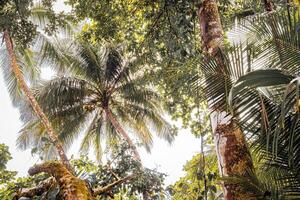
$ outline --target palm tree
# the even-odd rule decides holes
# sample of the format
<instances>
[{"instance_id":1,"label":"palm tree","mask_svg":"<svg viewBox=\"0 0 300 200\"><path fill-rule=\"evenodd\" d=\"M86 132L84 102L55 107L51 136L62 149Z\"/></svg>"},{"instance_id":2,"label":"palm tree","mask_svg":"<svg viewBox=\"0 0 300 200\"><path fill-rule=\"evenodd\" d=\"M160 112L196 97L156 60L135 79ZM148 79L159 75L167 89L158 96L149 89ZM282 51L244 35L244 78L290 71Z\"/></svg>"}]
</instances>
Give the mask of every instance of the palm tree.
<instances>
[{"instance_id":1,"label":"palm tree","mask_svg":"<svg viewBox=\"0 0 300 200\"><path fill-rule=\"evenodd\" d=\"M221 53L223 48L223 31L220 19L217 3L215 0L204 0L201 5L198 12L203 50L205 57L203 55L203 65L201 67L205 77L201 85L205 88L205 92L209 108L211 111L210 115L212 128L218 159L220 175L225 177L229 176L239 175L244 177L248 177L248 173L255 170L254 169L251 156L245 139L242 131L233 116L226 107L226 98L228 90L231 86L231 80L227 70L230 68L228 67L224 61ZM228 200L235 199L255 199L252 194L248 191L241 189L238 185L225 182L223 187L224 191L224 199Z\"/></svg>"},{"instance_id":2,"label":"palm tree","mask_svg":"<svg viewBox=\"0 0 300 200\"><path fill-rule=\"evenodd\" d=\"M49 81L47 81L35 88L35 96L51 120L61 132L59 138L67 146L72 143L79 133L84 132L84 136L81 146L81 151L86 152L90 149L91 144L94 148L98 160L101 156L101 142L104 137L109 141L115 140L119 136L127 141L128 144L134 147L134 144L126 131L133 131L147 150L150 150L152 143L152 131L154 131L161 137L171 142L174 136L171 130L171 126L163 117L162 100L157 93L152 88L145 85L145 79L143 70L139 68L133 62L125 61L121 53L121 48L108 45L102 47L98 45L89 45L80 43L64 43L65 48L58 46L60 58L56 59L52 57L50 62L61 64L62 60L67 64L63 70L63 75ZM45 130L40 128L40 120L31 116L27 118L27 124L22 130L19 139L19 143L21 147L26 147L31 144L37 147L42 143ZM136 159L141 160L136 148L134 152Z\"/></svg>"},{"instance_id":3,"label":"palm tree","mask_svg":"<svg viewBox=\"0 0 300 200\"><path fill-rule=\"evenodd\" d=\"M8 53L3 56L7 55L10 61L10 65L11 69L6 72L9 80L9 88L13 90L16 95L17 85L25 96L26 96L27 100L30 104L36 115L40 118L43 125L47 131L48 136L55 147L63 164L71 171L71 167L63 148L58 138L57 134L53 128L52 125L36 100L34 96L28 86L23 75L23 73L20 69L18 63L20 63L17 58L15 53L15 49L22 50L21 55L22 54L23 58L29 58L27 53L23 54L22 53L27 52L28 54L29 50L16 47L14 50L13 44L13 40L10 35L10 27L5 24L2 28L3 34L3 39L5 43L6 49ZM25 24L32 24L26 21L28 17L28 12L23 10L23 7L22 12L16 3L16 8L15 15L21 18L21 23ZM35 13L33 8L31 14L33 13L44 19L46 15L40 16L41 9L45 14L48 11L39 6L38 12ZM6 2L2 5L4 9L6 4L11 4L8 2ZM13 72L14 77L11 79L10 72ZM24 4L28 6L27 3ZM6 63L2 61L1 63Z\"/></svg>"},{"instance_id":4,"label":"palm tree","mask_svg":"<svg viewBox=\"0 0 300 200\"><path fill-rule=\"evenodd\" d=\"M238 78L231 91L230 100L234 111L242 116L239 120L248 134L252 139L253 146L264 165L263 169L270 171L275 169L277 171L272 175L280 189L281 195L288 198L299 198L300 189L300 181L299 177L300 173L299 142L299 86L300 64L299 60L300 46L299 40L300 36L298 26L300 14L298 8L292 8L288 7L287 9L279 10L260 17L256 20L247 28L252 44L252 48L256 49L257 54L252 62L251 71ZM248 109L244 109L246 105Z\"/></svg>"},{"instance_id":5,"label":"palm tree","mask_svg":"<svg viewBox=\"0 0 300 200\"><path fill-rule=\"evenodd\" d=\"M205 55L201 55L192 63L200 66L203 76L195 75L191 78L191 85L198 91L199 87L204 88L211 112L211 118L217 150L217 154L219 158L219 166L220 174L231 177L239 176L239 178L245 180L256 179L250 153L244 138L244 134L250 137L258 134L250 134L248 130L253 128L252 133L257 133L257 125L261 123L257 115L261 113L261 110L257 110L261 105L260 97L253 95L253 91L249 91L242 96L236 97L234 101L238 104L238 109L231 110L228 104L230 89L236 82L242 76L255 68L260 67L264 61L266 66L274 62L274 52L272 52L275 46L269 41L263 44L268 46L269 50L261 44L261 41L256 41L255 49L252 42L236 45L236 44L229 48L222 45L223 41L223 32L219 17L216 1L212 0L202 2L199 13L201 33L203 44L203 50ZM242 198L254 198L257 193L247 187L243 188L233 187L237 182L230 182L225 181L225 199L231 199L240 196L247 195ZM258 73L256 79L250 81L253 85L258 84L260 80L264 85L267 82L271 83L275 81L286 84L291 81L291 77L282 78L282 73L274 72L274 75L263 77ZM272 30L272 26L263 26L256 20L250 24L259 23L250 28L254 33ZM275 33L273 32L273 37L278 35L283 30L280 25ZM277 21L288 23L287 18L276 18ZM292 41L298 39L283 35L285 39ZM295 64L295 60L287 57L285 61ZM274 39L278 51L282 45L278 45L278 41ZM272 2L268 0L268 6L275 6ZM284 28L294 31L295 27L290 29L287 27ZM246 85L237 85L238 88ZM259 59L257 59L258 54L260 54ZM248 94L249 98L245 98ZM215 128L219 126L221 129ZM285 55L288 56L290 52ZM252 142L252 138L249 142Z\"/></svg>"},{"instance_id":6,"label":"palm tree","mask_svg":"<svg viewBox=\"0 0 300 200\"><path fill-rule=\"evenodd\" d=\"M258 156L259 164L256 169L258 173L250 173L246 178L241 175L234 175L227 179L228 183L237 183L247 191L249 191L259 199L271 198L276 199L288 198L297 199L300 191L299 172L300 167L299 160L299 73L299 46L300 36L298 27L299 19L299 12L298 8L290 8L290 13L285 9L259 16L246 22L247 27L243 27L239 34L247 33L248 38L245 38L245 43L235 44L228 48L224 48L219 52L221 56L207 61L198 61L204 70L204 74L212 79L215 76L221 77L217 70L221 59L226 67L223 73L226 78L227 88L231 91L225 102L219 102L220 107L227 108L229 113L234 116L236 121L240 126L254 150ZM213 88L213 91L220 91L225 86L220 85L215 81L210 83L206 88Z\"/></svg>"}]
</instances>

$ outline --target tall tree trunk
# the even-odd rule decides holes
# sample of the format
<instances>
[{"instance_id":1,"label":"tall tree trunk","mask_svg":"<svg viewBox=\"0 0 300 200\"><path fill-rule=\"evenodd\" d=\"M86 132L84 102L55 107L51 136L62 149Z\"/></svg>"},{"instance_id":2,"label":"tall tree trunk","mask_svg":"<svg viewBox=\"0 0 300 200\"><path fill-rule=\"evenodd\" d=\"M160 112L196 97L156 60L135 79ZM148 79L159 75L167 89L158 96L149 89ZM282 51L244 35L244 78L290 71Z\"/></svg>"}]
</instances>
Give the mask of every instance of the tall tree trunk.
<instances>
[{"instance_id":1,"label":"tall tree trunk","mask_svg":"<svg viewBox=\"0 0 300 200\"><path fill-rule=\"evenodd\" d=\"M135 159L140 162L141 162L141 159L139 154L137 150L135 145L134 145L132 141L126 132L122 127L118 121L115 118L111 112L109 108L104 108L105 113L107 117L117 131L127 142L133 149L134 151Z\"/></svg>"},{"instance_id":2,"label":"tall tree trunk","mask_svg":"<svg viewBox=\"0 0 300 200\"><path fill-rule=\"evenodd\" d=\"M45 114L42 110L34 96L27 85L21 72L20 72L14 52L12 43L8 30L4 30L3 36L6 46L11 62L11 66L14 73L16 77L18 84L30 103L34 111L38 116L41 120L47 131L49 137L51 141L54 145L62 162L66 167L68 169L69 169L71 173L73 171L68 159L62 146L59 140L57 135L54 130L49 120Z\"/></svg>"},{"instance_id":3,"label":"tall tree trunk","mask_svg":"<svg viewBox=\"0 0 300 200\"><path fill-rule=\"evenodd\" d=\"M217 154L220 175L227 177L238 175L247 178L249 171L253 171L254 169L251 156L246 143L243 133L232 116L224 110L216 110L212 102L208 102L210 110L212 111L210 116ZM223 42L223 32L219 15L217 4L215 0L204 0L201 5L198 12L200 23L202 42L203 40L203 49L209 57L215 57L218 62L220 70L223 70L224 66L221 57L217 53ZM246 191L236 184L230 184L225 181L223 189L224 189L224 200L252 200L256 199L251 193Z\"/></svg>"}]
</instances>

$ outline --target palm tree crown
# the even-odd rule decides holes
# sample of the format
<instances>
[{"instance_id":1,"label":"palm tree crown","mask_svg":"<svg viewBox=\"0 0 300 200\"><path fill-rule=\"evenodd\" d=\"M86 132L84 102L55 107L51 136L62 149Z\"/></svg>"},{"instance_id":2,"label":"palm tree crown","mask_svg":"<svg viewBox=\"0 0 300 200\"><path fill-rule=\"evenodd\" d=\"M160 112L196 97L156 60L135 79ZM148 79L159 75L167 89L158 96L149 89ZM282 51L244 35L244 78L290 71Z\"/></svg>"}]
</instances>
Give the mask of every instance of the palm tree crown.
<instances>
[{"instance_id":1,"label":"palm tree crown","mask_svg":"<svg viewBox=\"0 0 300 200\"><path fill-rule=\"evenodd\" d=\"M94 148L97 158L100 159L101 155L101 139L106 138L108 142L117 139L119 134L132 145L133 144L125 131L133 131L145 148L149 151L152 144L152 131L156 132L158 136L163 138L171 142L174 136L168 123L163 117L162 100L156 92L150 87L145 86L143 74L133 62L126 62L123 58L120 47L115 47L108 45L101 47L97 45L76 44L72 43L68 47L62 48L58 48L59 59L53 58L47 62L59 62L64 75L43 83L35 88L35 94L38 100L52 121L60 131L60 139L67 145L71 144L79 133L84 131L84 137L80 147L83 152L88 152L91 143ZM42 139L44 130L40 128L40 123L35 117L23 115L27 125L22 130L19 139L19 144L22 148L32 145L39 147L44 144Z\"/></svg>"}]
</instances>

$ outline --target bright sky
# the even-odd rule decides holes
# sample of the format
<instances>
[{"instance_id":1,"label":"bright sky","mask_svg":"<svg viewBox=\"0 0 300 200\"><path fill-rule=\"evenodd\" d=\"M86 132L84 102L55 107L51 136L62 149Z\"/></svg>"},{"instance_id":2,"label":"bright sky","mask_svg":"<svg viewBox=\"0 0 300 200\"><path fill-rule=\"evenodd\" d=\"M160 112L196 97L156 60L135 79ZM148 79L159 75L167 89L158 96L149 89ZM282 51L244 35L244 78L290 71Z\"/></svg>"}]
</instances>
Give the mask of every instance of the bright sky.
<instances>
[{"instance_id":1,"label":"bright sky","mask_svg":"<svg viewBox=\"0 0 300 200\"><path fill-rule=\"evenodd\" d=\"M166 142L157 138L154 139L154 146L150 155L143 149L139 149L144 166L157 169L161 172L168 174L166 181L166 185L173 183L177 180L184 174L182 170L184 164L194 155L200 151L200 140L194 137L188 130L182 129L179 133L172 145L170 145ZM17 109L12 106L8 92L3 79L2 71L0 69L0 136L0 143L4 143L8 146L13 158L8 164L8 169L18 171L19 176L27 176L27 170L34 164L39 162L38 159L31 156L30 150L23 151L16 149L16 140L20 129L22 125L21 121L19 119L19 113ZM63 4L63 1L58 1L54 9L59 11L67 9ZM78 154L78 144L74 144L69 152L69 156ZM43 70L42 74L44 78L50 78L53 73L49 70Z\"/></svg>"}]
</instances>

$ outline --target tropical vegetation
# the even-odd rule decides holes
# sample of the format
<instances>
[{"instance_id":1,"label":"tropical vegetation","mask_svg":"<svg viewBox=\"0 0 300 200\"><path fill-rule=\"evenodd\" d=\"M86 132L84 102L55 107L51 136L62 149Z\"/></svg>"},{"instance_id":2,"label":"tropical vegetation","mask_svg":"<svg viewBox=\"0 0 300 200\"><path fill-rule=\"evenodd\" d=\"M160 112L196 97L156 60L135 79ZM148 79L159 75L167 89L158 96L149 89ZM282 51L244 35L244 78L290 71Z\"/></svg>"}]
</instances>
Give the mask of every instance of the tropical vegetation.
<instances>
[{"instance_id":1,"label":"tropical vegetation","mask_svg":"<svg viewBox=\"0 0 300 200\"><path fill-rule=\"evenodd\" d=\"M57 13L54 0L31 1L5 0L0 2L0 24L3 41L1 45L0 66L14 106L18 108L23 126L18 134L17 147L22 150L31 149L32 154L39 157L39 162L28 170L29 177L17 178L17 172L8 170L7 163L12 158L5 143L0 145L0 199L145 199L194 199L254 200L259 199L300 199L300 139L299 135L300 89L300 9L298 0L186 0L166 0L150 1L146 0L114 1L72 0L62 1L71 11ZM199 139L199 152L183 166L184 175L171 185L164 185L165 174L144 166L139 152L142 145L150 154L155 136L172 143L182 128L188 128L189 132ZM67 152L78 140L81 144L79 150L81 158L69 158ZM41 79L40 72L45 68L50 68L56 75L48 80Z\"/></svg>"}]
</instances>

